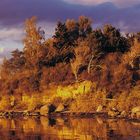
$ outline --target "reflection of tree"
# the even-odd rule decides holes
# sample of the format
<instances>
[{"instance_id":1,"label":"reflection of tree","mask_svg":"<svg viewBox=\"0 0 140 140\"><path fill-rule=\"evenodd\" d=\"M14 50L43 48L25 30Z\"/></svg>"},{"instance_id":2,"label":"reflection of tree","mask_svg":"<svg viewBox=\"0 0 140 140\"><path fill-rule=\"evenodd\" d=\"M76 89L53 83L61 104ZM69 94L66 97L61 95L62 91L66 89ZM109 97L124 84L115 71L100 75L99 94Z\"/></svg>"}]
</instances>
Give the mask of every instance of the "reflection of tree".
<instances>
[{"instance_id":1,"label":"reflection of tree","mask_svg":"<svg viewBox=\"0 0 140 140\"><path fill-rule=\"evenodd\" d=\"M40 119L32 119L34 118L8 120L9 119L0 119L0 128L1 126L0 133L0 139L3 140L13 140L20 139L22 140L29 139L33 140L38 139L45 140L49 139L53 140L66 139L80 139L84 140L101 139L106 139L106 140L110 138L121 139L125 138L127 139L130 135L133 140L136 136L139 136L139 131L140 127L139 123L136 123L128 122L124 120L106 120L101 118L91 119L83 119L85 118L79 119L68 119L70 126L65 125L65 121L59 120L58 122L56 118L56 125L52 126L48 125L48 119L44 117ZM12 126L14 122L15 128L14 130Z\"/></svg>"}]
</instances>

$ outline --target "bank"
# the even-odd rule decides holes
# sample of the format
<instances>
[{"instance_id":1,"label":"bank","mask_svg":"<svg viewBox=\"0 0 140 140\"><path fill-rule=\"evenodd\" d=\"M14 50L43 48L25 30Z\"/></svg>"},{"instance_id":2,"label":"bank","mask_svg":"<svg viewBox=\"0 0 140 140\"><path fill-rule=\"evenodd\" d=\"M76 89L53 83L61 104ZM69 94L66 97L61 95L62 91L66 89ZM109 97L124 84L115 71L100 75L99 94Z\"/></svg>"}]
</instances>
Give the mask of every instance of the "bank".
<instances>
[{"instance_id":1,"label":"bank","mask_svg":"<svg viewBox=\"0 0 140 140\"><path fill-rule=\"evenodd\" d=\"M107 91L102 89L97 89L96 84L95 84L90 81L82 81L70 85L64 86L59 85L59 86L52 85L45 90L44 92L40 93L32 94L34 95L23 94L21 98L12 96L8 97L5 96L0 102L0 116L12 117L25 116L38 116L36 117L43 116L62 116L83 117L93 117L97 115L105 117L116 118L135 119L139 120L140 118L140 87L138 87L134 89L132 89L130 94L126 94L125 92L118 94L112 98L108 97Z\"/></svg>"}]
</instances>

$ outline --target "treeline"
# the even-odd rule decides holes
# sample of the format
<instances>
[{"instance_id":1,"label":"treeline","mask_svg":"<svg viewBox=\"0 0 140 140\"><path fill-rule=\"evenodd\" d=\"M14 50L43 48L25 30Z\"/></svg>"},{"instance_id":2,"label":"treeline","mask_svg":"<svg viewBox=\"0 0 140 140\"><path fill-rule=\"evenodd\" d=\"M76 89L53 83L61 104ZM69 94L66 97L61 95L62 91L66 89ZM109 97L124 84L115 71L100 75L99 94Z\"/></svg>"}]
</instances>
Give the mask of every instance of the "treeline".
<instances>
[{"instance_id":1,"label":"treeline","mask_svg":"<svg viewBox=\"0 0 140 140\"><path fill-rule=\"evenodd\" d=\"M96 84L96 89L105 89L107 92L107 96L111 97L125 90L125 91L130 92L133 87L140 84L140 33L128 34L122 35L119 29L117 29L111 25L106 25L101 29L92 29L92 22L89 18L84 16L80 16L78 20L69 19L64 22L58 22L56 26L54 35L48 39L45 38L45 31L41 29L41 27L38 28L36 24L36 18L27 19L25 23L25 29L26 33L25 37L23 41L24 47L22 51L17 49L11 52L11 59L4 59L1 70L1 74L0 87L1 95L20 95L25 93L28 94L40 93L44 90L50 85L66 85L83 80L89 80Z\"/></svg>"}]
</instances>

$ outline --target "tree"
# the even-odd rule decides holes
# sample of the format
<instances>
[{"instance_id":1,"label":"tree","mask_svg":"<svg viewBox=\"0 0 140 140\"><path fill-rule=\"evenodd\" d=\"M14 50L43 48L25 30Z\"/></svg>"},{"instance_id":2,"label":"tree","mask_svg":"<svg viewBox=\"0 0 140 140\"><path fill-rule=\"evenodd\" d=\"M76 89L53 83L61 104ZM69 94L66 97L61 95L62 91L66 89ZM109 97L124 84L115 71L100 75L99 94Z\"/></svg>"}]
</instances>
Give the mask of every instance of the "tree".
<instances>
[{"instance_id":1,"label":"tree","mask_svg":"<svg viewBox=\"0 0 140 140\"><path fill-rule=\"evenodd\" d=\"M98 65L96 64L93 65L93 61L94 59L95 63L99 61L98 60L104 53L102 50L102 48L105 43L105 38L101 30L102 29L97 29L93 31L92 32L87 38L88 44L89 44L90 52L91 56L90 54L90 59L88 65L88 72L90 75L91 68L94 68Z\"/></svg>"},{"instance_id":2,"label":"tree","mask_svg":"<svg viewBox=\"0 0 140 140\"><path fill-rule=\"evenodd\" d=\"M42 32L40 28L37 29L36 22L36 17L32 17L31 19L27 19L25 23L26 37L25 35L24 42L24 52L23 50L26 60L27 60L26 64L30 66L31 68L31 66L35 67L37 64L39 67L39 61L42 56L42 52L44 55L45 49L43 45L44 41L45 41L44 34L45 34L43 30Z\"/></svg>"},{"instance_id":3,"label":"tree","mask_svg":"<svg viewBox=\"0 0 140 140\"><path fill-rule=\"evenodd\" d=\"M54 40L54 45L53 43L54 47L56 47L58 49L63 49L64 47L68 47L69 46L68 41L69 43L68 38L69 40L68 35L67 29L65 23L59 22L58 21L57 26L55 29L55 35L53 36Z\"/></svg>"},{"instance_id":4,"label":"tree","mask_svg":"<svg viewBox=\"0 0 140 140\"><path fill-rule=\"evenodd\" d=\"M78 20L79 30L79 36L84 38L85 37L89 34L90 34L92 30L91 24L92 22L90 18L89 20L89 18L84 16L80 16Z\"/></svg>"},{"instance_id":5,"label":"tree","mask_svg":"<svg viewBox=\"0 0 140 140\"><path fill-rule=\"evenodd\" d=\"M9 66L10 63L6 57L5 57L1 66L1 79L4 81L8 78L11 73L11 68Z\"/></svg>"},{"instance_id":6,"label":"tree","mask_svg":"<svg viewBox=\"0 0 140 140\"><path fill-rule=\"evenodd\" d=\"M73 20L68 19L67 21L66 19L66 26L68 34L69 40L68 39L69 43L70 46L75 46L76 44L76 42L79 36L79 25L76 21L72 19Z\"/></svg>"},{"instance_id":7,"label":"tree","mask_svg":"<svg viewBox=\"0 0 140 140\"><path fill-rule=\"evenodd\" d=\"M128 51L129 47L129 44L127 43L127 39L121 35L120 31L121 30L117 29L111 25L105 25L103 28L103 33L105 37L105 45L103 47L103 51L106 52L120 52L124 53L124 52Z\"/></svg>"},{"instance_id":8,"label":"tree","mask_svg":"<svg viewBox=\"0 0 140 140\"><path fill-rule=\"evenodd\" d=\"M137 37L135 37L134 40L133 46L131 46L130 51L123 56L123 62L131 67L131 69L139 70L140 68L140 43Z\"/></svg>"},{"instance_id":9,"label":"tree","mask_svg":"<svg viewBox=\"0 0 140 140\"><path fill-rule=\"evenodd\" d=\"M13 70L17 71L22 69L25 65L26 61L24 55L24 53L23 52L18 50L17 48L16 50L12 51L11 56L12 54L12 58L8 61L11 61L12 67Z\"/></svg>"},{"instance_id":10,"label":"tree","mask_svg":"<svg viewBox=\"0 0 140 140\"><path fill-rule=\"evenodd\" d=\"M74 48L74 52L75 58L71 60L71 67L73 72L75 76L76 81L78 81L78 77L79 69L82 67L87 66L87 64L89 60L90 53L90 49L88 45L88 43L85 39L85 41L78 41L78 46Z\"/></svg>"}]
</instances>

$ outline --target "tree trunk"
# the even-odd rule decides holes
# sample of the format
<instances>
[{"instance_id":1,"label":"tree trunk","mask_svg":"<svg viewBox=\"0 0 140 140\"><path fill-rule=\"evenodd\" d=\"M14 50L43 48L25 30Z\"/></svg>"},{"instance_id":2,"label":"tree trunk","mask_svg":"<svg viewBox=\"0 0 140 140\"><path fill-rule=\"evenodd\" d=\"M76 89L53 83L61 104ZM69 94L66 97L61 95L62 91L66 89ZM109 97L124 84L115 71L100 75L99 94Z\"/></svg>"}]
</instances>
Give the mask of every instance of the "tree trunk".
<instances>
[{"instance_id":1,"label":"tree trunk","mask_svg":"<svg viewBox=\"0 0 140 140\"><path fill-rule=\"evenodd\" d=\"M76 82L78 81L78 75L76 71L74 74Z\"/></svg>"},{"instance_id":2,"label":"tree trunk","mask_svg":"<svg viewBox=\"0 0 140 140\"><path fill-rule=\"evenodd\" d=\"M88 74L90 74L90 70L92 61L94 57L94 55L92 55L88 65Z\"/></svg>"}]
</instances>

